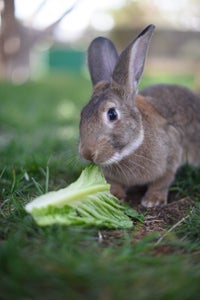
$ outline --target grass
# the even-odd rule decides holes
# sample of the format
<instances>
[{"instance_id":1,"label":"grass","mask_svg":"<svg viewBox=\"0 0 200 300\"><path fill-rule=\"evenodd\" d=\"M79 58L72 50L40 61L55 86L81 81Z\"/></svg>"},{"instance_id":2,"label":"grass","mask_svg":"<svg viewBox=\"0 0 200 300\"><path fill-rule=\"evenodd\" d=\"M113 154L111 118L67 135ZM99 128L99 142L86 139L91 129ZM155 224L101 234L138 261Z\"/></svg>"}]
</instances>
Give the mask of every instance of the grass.
<instances>
[{"instance_id":1,"label":"grass","mask_svg":"<svg viewBox=\"0 0 200 300\"><path fill-rule=\"evenodd\" d=\"M200 210L198 204L188 213L188 217L156 246L156 242L161 236L156 233L138 241L134 240L135 230L99 231L95 228L85 229L71 227L53 226L40 229L24 211L24 204L34 197L49 190L55 190L65 186L77 178L84 165L79 158L77 152L79 115L81 107L85 104L89 97L91 88L88 79L82 76L74 76L65 74L50 77L39 82L30 82L20 86L16 86L6 83L0 85L0 200L0 299L38 299L106 299L164 299L189 300L198 298L200 291L200 250ZM195 170L186 167L178 176L172 189L180 196L189 196L195 199L199 199L200 191L199 185L200 169ZM164 76L160 78L145 78L141 86L157 81L177 82L192 87L195 79L191 76L171 78ZM161 250L162 246L172 249L165 256Z\"/></svg>"}]
</instances>

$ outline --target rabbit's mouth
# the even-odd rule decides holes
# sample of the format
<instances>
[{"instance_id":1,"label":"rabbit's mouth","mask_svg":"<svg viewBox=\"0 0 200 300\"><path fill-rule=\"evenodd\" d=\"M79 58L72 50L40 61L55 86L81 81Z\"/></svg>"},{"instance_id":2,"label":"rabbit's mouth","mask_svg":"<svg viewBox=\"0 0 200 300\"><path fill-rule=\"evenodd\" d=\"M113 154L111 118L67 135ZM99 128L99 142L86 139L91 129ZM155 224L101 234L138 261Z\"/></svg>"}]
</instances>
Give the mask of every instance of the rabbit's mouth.
<instances>
[{"instance_id":1,"label":"rabbit's mouth","mask_svg":"<svg viewBox=\"0 0 200 300\"><path fill-rule=\"evenodd\" d=\"M89 145L86 146L80 143L79 146L79 153L83 159L84 158L86 160L94 163L101 166L106 165L108 165L108 163L113 156L115 156L113 149L100 149L100 147L95 148L89 147Z\"/></svg>"}]
</instances>

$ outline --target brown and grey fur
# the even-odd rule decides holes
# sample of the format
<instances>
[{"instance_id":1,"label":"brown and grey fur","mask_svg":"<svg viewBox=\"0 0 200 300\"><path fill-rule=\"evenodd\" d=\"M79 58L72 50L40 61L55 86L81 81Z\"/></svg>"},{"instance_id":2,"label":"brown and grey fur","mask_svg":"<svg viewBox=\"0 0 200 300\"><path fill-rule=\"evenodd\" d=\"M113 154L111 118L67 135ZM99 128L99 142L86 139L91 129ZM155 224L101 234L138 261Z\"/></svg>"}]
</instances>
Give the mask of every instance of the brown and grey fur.
<instances>
[{"instance_id":1,"label":"brown and grey fur","mask_svg":"<svg viewBox=\"0 0 200 300\"><path fill-rule=\"evenodd\" d=\"M155 85L147 88L137 94L137 86L143 71L146 54L154 26L150 25L132 42L128 45L119 57L115 48L110 40L103 38L97 38L91 44L88 51L88 61L93 87L93 93L90 102L82 109L80 125L80 140L79 151L83 157L100 165L107 180L111 185L111 192L119 198L124 198L127 188L136 185L147 185L148 189L142 201L142 205L149 207L166 204L169 187L173 181L178 168L187 163L196 166L200 163L200 97L188 89L180 86L172 85ZM110 107L115 108L120 118L110 123L106 118L106 114Z\"/></svg>"}]
</instances>

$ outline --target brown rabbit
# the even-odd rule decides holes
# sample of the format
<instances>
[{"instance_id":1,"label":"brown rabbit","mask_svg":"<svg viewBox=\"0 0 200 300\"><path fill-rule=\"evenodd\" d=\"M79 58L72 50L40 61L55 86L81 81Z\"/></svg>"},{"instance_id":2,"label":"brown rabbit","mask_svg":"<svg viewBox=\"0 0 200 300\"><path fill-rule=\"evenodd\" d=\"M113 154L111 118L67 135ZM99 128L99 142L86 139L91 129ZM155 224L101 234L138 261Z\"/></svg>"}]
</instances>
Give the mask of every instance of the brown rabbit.
<instances>
[{"instance_id":1,"label":"brown rabbit","mask_svg":"<svg viewBox=\"0 0 200 300\"><path fill-rule=\"evenodd\" d=\"M90 101L83 109L81 115L79 152L86 159L100 165L107 181L111 184L111 192L119 198L125 198L127 188L136 185L147 185L148 189L141 203L146 207L151 207L166 204L169 187L173 181L178 168L187 163L196 166L200 161L200 97L186 88L175 85L156 85L146 88L138 94L137 87L143 71L148 46L155 26L150 24L135 40L131 42L119 56L114 45L109 39L100 37L93 40L88 50L88 64L93 86L93 94Z\"/></svg>"}]
</instances>

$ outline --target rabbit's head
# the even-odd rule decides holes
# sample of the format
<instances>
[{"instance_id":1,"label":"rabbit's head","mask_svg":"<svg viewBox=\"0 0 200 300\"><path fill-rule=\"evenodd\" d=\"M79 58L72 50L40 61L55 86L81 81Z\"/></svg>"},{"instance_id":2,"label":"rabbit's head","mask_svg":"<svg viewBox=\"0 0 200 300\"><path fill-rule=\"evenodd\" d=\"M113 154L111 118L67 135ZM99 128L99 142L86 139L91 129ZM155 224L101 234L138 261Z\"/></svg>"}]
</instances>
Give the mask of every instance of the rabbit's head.
<instances>
[{"instance_id":1,"label":"rabbit's head","mask_svg":"<svg viewBox=\"0 0 200 300\"><path fill-rule=\"evenodd\" d=\"M124 49L120 56L118 56L116 49L112 42L106 38L99 37L93 40L88 50L88 64L93 86L93 94L89 102L83 109L81 113L80 130L80 136L79 153L86 159L101 165L108 165L116 163L123 159L139 147L142 143L144 138L144 134L141 115L134 103L136 99L137 87L143 71L148 45L154 29L154 25L149 25L142 33Z\"/></svg>"}]
</instances>

